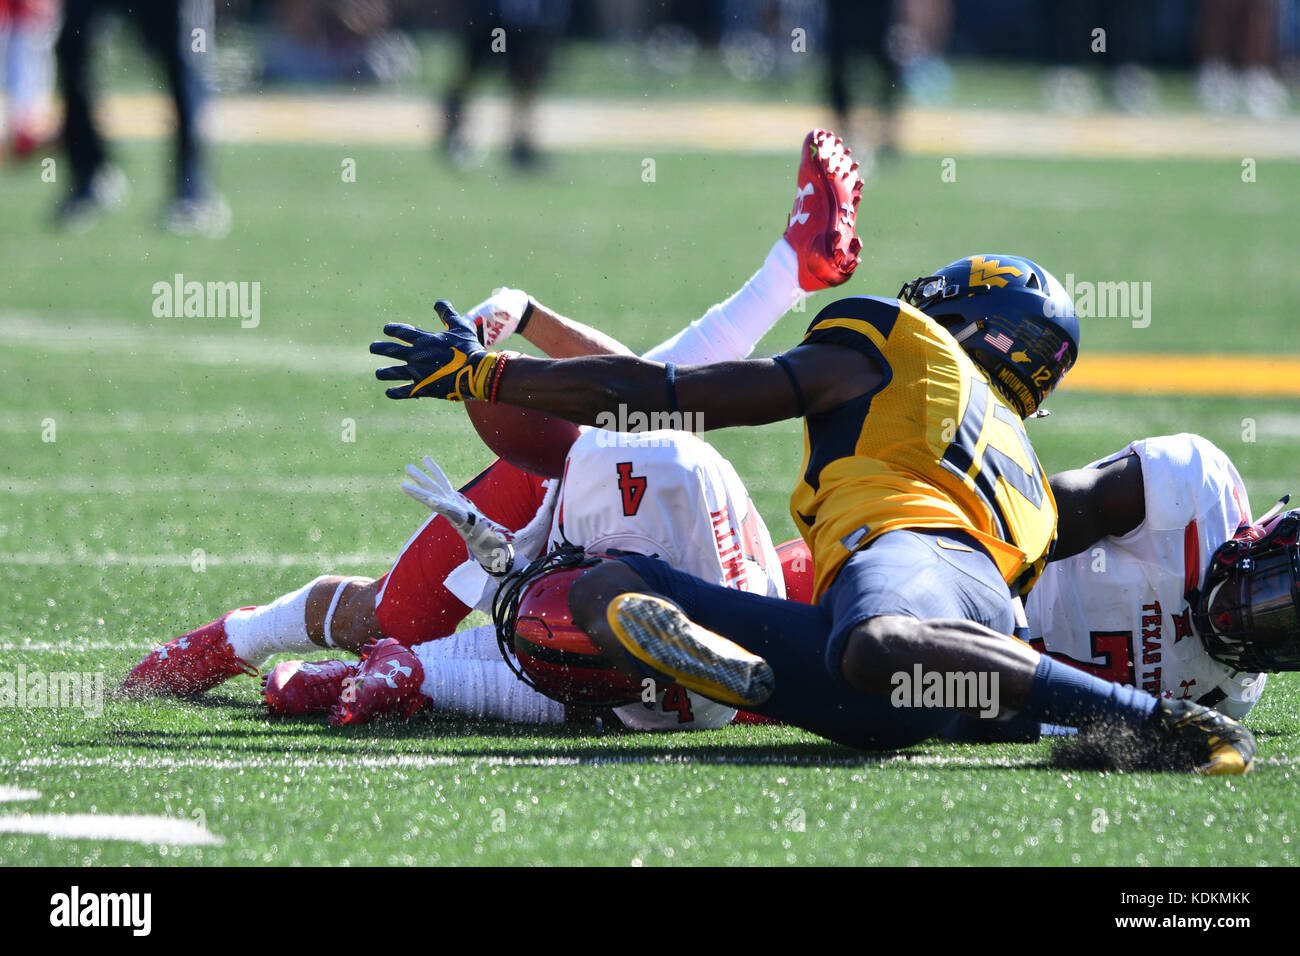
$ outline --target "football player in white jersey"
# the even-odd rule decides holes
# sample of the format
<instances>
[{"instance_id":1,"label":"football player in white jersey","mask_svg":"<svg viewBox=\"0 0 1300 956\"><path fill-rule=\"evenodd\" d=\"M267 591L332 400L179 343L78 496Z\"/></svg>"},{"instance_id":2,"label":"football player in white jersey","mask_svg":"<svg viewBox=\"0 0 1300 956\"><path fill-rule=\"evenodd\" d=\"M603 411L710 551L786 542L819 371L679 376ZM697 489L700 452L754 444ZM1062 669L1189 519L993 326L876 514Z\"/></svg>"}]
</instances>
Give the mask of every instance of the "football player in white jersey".
<instances>
[{"instance_id":1,"label":"football player in white jersey","mask_svg":"<svg viewBox=\"0 0 1300 956\"><path fill-rule=\"evenodd\" d=\"M1243 661L1293 670L1298 663L1285 657L1300 641L1294 615L1278 627L1283 634L1271 643L1272 658L1251 653L1253 634L1245 626L1223 643L1226 650L1213 657L1204 636L1212 630L1209 611L1221 605L1203 584L1226 544L1259 541L1242 477L1224 452L1202 436L1183 434L1142 439L1081 469L1059 473L1050 480L1062 514L1056 555L1029 596L1026 613L1034 647L1099 676L1167 697L1191 699L1240 719L1255 705L1266 683L1266 673L1243 668ZM782 545L787 585L792 595L807 594L805 576L811 573L811 561L790 560L789 548L801 549L801 541ZM1294 587L1283 581L1267 599L1295 608ZM1203 592L1205 613L1198 624L1197 601Z\"/></svg>"},{"instance_id":2,"label":"football player in white jersey","mask_svg":"<svg viewBox=\"0 0 1300 956\"><path fill-rule=\"evenodd\" d=\"M1262 538L1263 530L1253 523L1248 497L1240 474L1225 453L1204 437L1186 433L1135 441L1119 451L1079 469L1058 473L1049 479L1059 510L1057 543L1052 558L1027 598L1028 635L1034 648L1098 676L1164 697L1190 699L1240 720L1251 710L1265 687L1267 669L1290 670L1300 665L1286 655L1300 646L1300 628L1295 611L1267 634L1269 653L1261 652L1254 627L1259 616L1243 624L1239 614L1232 622L1236 629L1213 653L1207 577L1225 548ZM787 592L794 597L808 592L808 562L794 562L804 573L792 577L788 550L798 543L780 546L786 565ZM987 735L989 728L978 722L960 721L951 730L952 736ZM1268 593L1272 603L1296 607L1285 581ZM1198 624L1197 602L1205 593L1207 612Z\"/></svg>"},{"instance_id":3,"label":"football player in white jersey","mask_svg":"<svg viewBox=\"0 0 1300 956\"><path fill-rule=\"evenodd\" d=\"M326 574L265 605L236 609L153 650L128 675L121 688L129 694L182 696L201 693L239 674L256 675L272 655L332 648L355 652L371 642L390 637L411 646L454 631L470 608L445 586L448 575L466 558L465 546L447 522L434 515L409 539L390 571L378 579ZM795 206L762 266L737 292L646 355L656 360L687 364L745 357L773 324L808 293L846 282L857 266L861 241L853 234L862 183L848 149L831 132L814 129L801 146ZM517 331L547 354L558 356L628 352L626 347L596 330L559 316L520 290L500 289L471 313L487 345ZM512 529L524 528L543 502L543 480L499 459L460 490L487 516ZM343 661L310 665L337 672ZM635 488L639 473L633 470L625 486Z\"/></svg>"},{"instance_id":4,"label":"football player in white jersey","mask_svg":"<svg viewBox=\"0 0 1300 956\"><path fill-rule=\"evenodd\" d=\"M580 563L584 554L624 551L657 556L705 580L767 596L784 597L781 567L769 534L732 466L704 441L687 432L663 430L630 434L588 429L574 442L565 461L564 476L527 527L516 534L494 523L454 489L433 460L424 459L425 471L410 465L406 492L448 520L465 538L471 558L448 577L448 588L469 606L491 612L505 572L525 569L543 555L570 554ZM428 701L437 709L467 716L542 723L566 720L566 706L608 705L623 723L637 730L715 728L730 722L736 711L679 688L660 686L645 695L639 683L626 681L572 623L563 597L549 604L546 595L526 590L511 611L517 665L500 656L496 628L487 626L406 647L390 638L367 647L362 663L303 671L301 661L278 664L265 681L268 705L277 713L302 713L321 708L302 704L336 697L329 710L332 724L360 724L379 713L410 712ZM561 567L553 558L538 563L546 573ZM515 623L539 618L547 622L538 628ZM543 542L535 529L550 528Z\"/></svg>"},{"instance_id":5,"label":"football player in white jersey","mask_svg":"<svg viewBox=\"0 0 1300 956\"><path fill-rule=\"evenodd\" d=\"M1266 674L1245 671L1212 658L1194 623L1194 601L1214 554L1242 528L1252 524L1250 505L1240 474L1225 454L1206 438L1185 433L1140 440L1082 469L1053 476L1052 485L1062 516L1056 554L1031 592L1026 607L1034 647L1096 675L1166 697L1190 699L1239 719L1251 709L1265 686Z\"/></svg>"},{"instance_id":6,"label":"football player in white jersey","mask_svg":"<svg viewBox=\"0 0 1300 956\"><path fill-rule=\"evenodd\" d=\"M1262 692L1267 675L1242 669L1239 659L1216 660L1201 637L1208 624L1197 624L1196 602L1212 560L1252 522L1246 489L1234 465L1223 452L1202 436L1182 434L1140 440L1084 468L1053 475L1051 483L1062 509L1058 554L1029 596L1027 611L1033 646L1096 675L1167 697L1189 698L1238 718L1245 716ZM611 539L598 529L616 521L629 493L620 486L616 500L610 483L600 507L583 512L585 534L571 539L598 542L592 551L616 549L654 554L657 547L630 527ZM707 570L690 572L714 581L721 570L708 534L701 527L689 542L663 548L662 556L675 565L694 570L704 560ZM785 581L792 595L806 595L811 560L797 560L802 541L782 545ZM598 432L588 432L575 449L583 474L600 475L618 455L600 463ZM672 516L681 512L665 501L655 511L665 516L658 534L672 540ZM657 728L691 729L702 724L672 721L660 697ZM589 677L588 690L604 681L616 686L621 676L612 670ZM572 500L600 502L602 496L583 487L567 496ZM559 544L561 513L557 511L549 546ZM1292 618L1287 632L1292 647L1300 638ZM500 706L478 704L480 712L501 713ZM1279 587L1283 599L1293 603L1292 588ZM452 655L455 645L447 642L437 652ZM647 436L617 436L624 440L654 440ZM768 545L759 550L773 567ZM1248 633L1235 646L1251 646ZM1292 669L1297 662L1283 661L1281 669Z\"/></svg>"}]
</instances>

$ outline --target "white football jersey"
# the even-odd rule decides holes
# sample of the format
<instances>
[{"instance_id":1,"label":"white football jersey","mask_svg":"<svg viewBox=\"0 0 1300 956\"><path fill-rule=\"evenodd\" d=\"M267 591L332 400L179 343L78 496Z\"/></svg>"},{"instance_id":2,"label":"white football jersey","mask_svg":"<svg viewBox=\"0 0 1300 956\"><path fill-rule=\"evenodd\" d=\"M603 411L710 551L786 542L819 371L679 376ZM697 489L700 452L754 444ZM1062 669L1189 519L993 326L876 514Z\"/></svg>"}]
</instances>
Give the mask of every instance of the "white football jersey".
<instances>
[{"instance_id":1,"label":"white football jersey","mask_svg":"<svg viewBox=\"0 0 1300 956\"><path fill-rule=\"evenodd\" d=\"M585 430L569 451L551 528L551 547L567 541L593 551L614 549L659 557L676 568L713 583L774 597L785 597L781 565L767 529L731 464L706 442L687 432L664 430L620 434L594 428ZM689 692L691 716L688 720L680 699L670 700L666 711L663 690L654 705L636 703L616 709L622 721L635 729L699 729L724 725L734 717L735 711Z\"/></svg>"},{"instance_id":2,"label":"white football jersey","mask_svg":"<svg viewBox=\"0 0 1300 956\"><path fill-rule=\"evenodd\" d=\"M1201 702L1239 719L1251 709L1265 686L1265 675L1241 673L1211 658L1193 630L1184 592L1200 584L1211 555L1251 517L1247 495L1240 475L1224 453L1203 437L1185 433L1136 441L1120 451L1088 466L1094 468L1134 453L1140 458L1145 494L1145 519L1135 530L1122 537L1109 536L1078 555L1049 564L1028 597L1026 611L1036 647L1104 678L1141 688L1157 695Z\"/></svg>"},{"instance_id":3,"label":"white football jersey","mask_svg":"<svg viewBox=\"0 0 1300 956\"><path fill-rule=\"evenodd\" d=\"M570 449L551 528L550 547L567 541L593 551L615 549L658 557L679 569L711 582L774 597L785 596L780 564L767 529L733 467L709 444L688 432L661 430L633 433L616 433L593 428L585 431Z\"/></svg>"}]
</instances>

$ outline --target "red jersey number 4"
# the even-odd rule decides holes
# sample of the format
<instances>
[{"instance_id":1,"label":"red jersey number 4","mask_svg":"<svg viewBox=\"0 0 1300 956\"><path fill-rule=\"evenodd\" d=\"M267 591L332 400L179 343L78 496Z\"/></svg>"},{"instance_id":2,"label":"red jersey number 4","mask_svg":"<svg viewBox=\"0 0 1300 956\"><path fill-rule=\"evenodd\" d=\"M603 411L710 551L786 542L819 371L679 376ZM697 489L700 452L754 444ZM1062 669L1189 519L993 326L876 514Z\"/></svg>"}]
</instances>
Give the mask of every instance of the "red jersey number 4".
<instances>
[{"instance_id":1,"label":"red jersey number 4","mask_svg":"<svg viewBox=\"0 0 1300 956\"><path fill-rule=\"evenodd\" d=\"M647 489L648 479L643 476L632 476L633 463L629 462L617 463L618 483L622 498L623 512L625 516L633 516L637 514Z\"/></svg>"}]
</instances>

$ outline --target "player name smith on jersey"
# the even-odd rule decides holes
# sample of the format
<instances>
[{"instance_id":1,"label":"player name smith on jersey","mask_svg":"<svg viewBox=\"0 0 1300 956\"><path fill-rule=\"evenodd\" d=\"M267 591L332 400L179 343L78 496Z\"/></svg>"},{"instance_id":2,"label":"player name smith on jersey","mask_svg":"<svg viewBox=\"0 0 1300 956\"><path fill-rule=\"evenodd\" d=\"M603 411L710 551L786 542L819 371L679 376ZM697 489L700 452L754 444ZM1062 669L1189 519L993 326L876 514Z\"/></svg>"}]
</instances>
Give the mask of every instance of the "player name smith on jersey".
<instances>
[{"instance_id":1,"label":"player name smith on jersey","mask_svg":"<svg viewBox=\"0 0 1300 956\"><path fill-rule=\"evenodd\" d=\"M791 499L791 512L814 557L816 597L820 597L850 555L882 533L897 528L962 528L982 542L1008 582L1027 586L1040 571L1055 535L1056 503L1018 415L1003 403L985 376L944 328L917 310L897 300L863 296L840 300L816 315L802 344L826 343L858 349L879 364L885 378L878 390L806 419L804 470Z\"/></svg>"},{"instance_id":2,"label":"player name smith on jersey","mask_svg":"<svg viewBox=\"0 0 1300 956\"><path fill-rule=\"evenodd\" d=\"M1240 475L1225 454L1205 438L1187 434L1140 440L1088 467L1097 467L1134 453L1140 460L1145 490L1145 520L1125 537L1105 537L1097 546L1070 558L1050 564L1029 596L1026 608L1036 647L1099 676L1168 697L1196 700L1238 718L1250 710L1264 687L1265 675L1238 672L1210 657L1192 628L1185 592L1200 583L1211 556L1250 516L1248 498Z\"/></svg>"}]
</instances>

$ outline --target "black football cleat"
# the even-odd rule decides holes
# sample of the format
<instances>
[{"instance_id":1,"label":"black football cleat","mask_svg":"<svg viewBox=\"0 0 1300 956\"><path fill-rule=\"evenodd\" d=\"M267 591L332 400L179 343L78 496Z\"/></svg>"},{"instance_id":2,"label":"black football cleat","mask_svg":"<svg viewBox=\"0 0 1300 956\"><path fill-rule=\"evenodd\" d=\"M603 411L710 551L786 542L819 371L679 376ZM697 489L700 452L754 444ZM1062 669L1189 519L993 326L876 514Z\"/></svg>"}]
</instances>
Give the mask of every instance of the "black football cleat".
<instances>
[{"instance_id":1,"label":"black football cleat","mask_svg":"<svg viewBox=\"0 0 1300 956\"><path fill-rule=\"evenodd\" d=\"M736 707L754 707L766 701L774 689L774 676L769 663L728 639L692 622L681 609L668 600L652 595L627 593L612 599L607 609L607 621L623 648L639 661L678 684L713 700Z\"/></svg>"},{"instance_id":2,"label":"black football cleat","mask_svg":"<svg viewBox=\"0 0 1300 956\"><path fill-rule=\"evenodd\" d=\"M1214 710L1187 700L1160 699L1152 716L1153 727L1174 746L1183 750L1192 758L1194 771L1203 775L1242 774L1252 770L1256 745L1252 733L1238 722Z\"/></svg>"}]
</instances>

